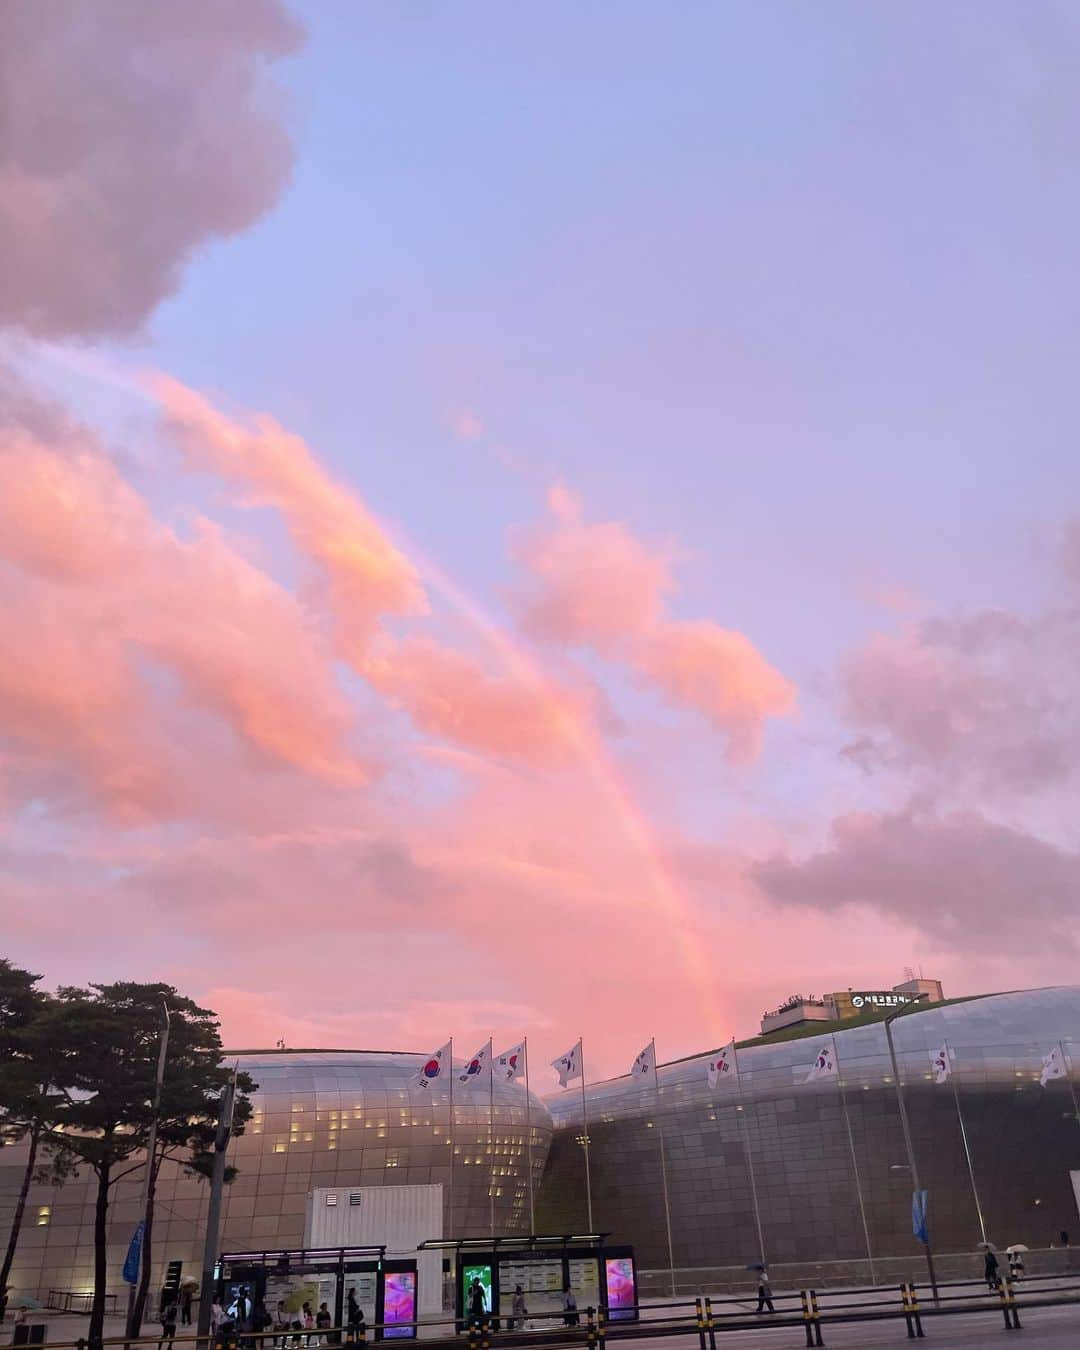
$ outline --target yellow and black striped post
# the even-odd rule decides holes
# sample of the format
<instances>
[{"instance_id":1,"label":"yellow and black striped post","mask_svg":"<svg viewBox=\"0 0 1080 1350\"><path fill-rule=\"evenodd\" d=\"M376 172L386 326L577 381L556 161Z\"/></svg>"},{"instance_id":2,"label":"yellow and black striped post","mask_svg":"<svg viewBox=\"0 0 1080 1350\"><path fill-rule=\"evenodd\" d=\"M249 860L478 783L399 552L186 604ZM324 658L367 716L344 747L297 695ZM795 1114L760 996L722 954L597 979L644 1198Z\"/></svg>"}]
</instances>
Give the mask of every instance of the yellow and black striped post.
<instances>
[{"instance_id":1,"label":"yellow and black striped post","mask_svg":"<svg viewBox=\"0 0 1080 1350\"><path fill-rule=\"evenodd\" d=\"M909 1282L908 1288L909 1294L909 1304L911 1309L916 1338L924 1338L924 1333L921 1321L920 1308L917 1287L913 1282Z\"/></svg>"},{"instance_id":2,"label":"yellow and black striped post","mask_svg":"<svg viewBox=\"0 0 1080 1350\"><path fill-rule=\"evenodd\" d=\"M605 1350L606 1338L606 1318L604 1306L600 1306L597 1311L597 1330L598 1350Z\"/></svg>"},{"instance_id":3,"label":"yellow and black striped post","mask_svg":"<svg viewBox=\"0 0 1080 1350\"><path fill-rule=\"evenodd\" d=\"M696 1321L699 1343L699 1350L706 1350L705 1323L704 1300L700 1295L695 1298L695 1311Z\"/></svg>"},{"instance_id":4,"label":"yellow and black striped post","mask_svg":"<svg viewBox=\"0 0 1080 1350\"><path fill-rule=\"evenodd\" d=\"M809 1294L807 1290L800 1290L800 1296L807 1347L814 1347L813 1327Z\"/></svg>"},{"instance_id":5,"label":"yellow and black striped post","mask_svg":"<svg viewBox=\"0 0 1080 1350\"><path fill-rule=\"evenodd\" d=\"M814 1343L816 1347L820 1347L824 1345L821 1327L821 1319L816 1290L810 1290L810 1302L815 1339Z\"/></svg>"},{"instance_id":6,"label":"yellow and black striped post","mask_svg":"<svg viewBox=\"0 0 1080 1350\"><path fill-rule=\"evenodd\" d=\"M998 1283L998 1288L1006 1330L1020 1329L1020 1324L1016 1302L1015 1289L1008 1277L1002 1277Z\"/></svg>"},{"instance_id":7,"label":"yellow and black striped post","mask_svg":"<svg viewBox=\"0 0 1080 1350\"><path fill-rule=\"evenodd\" d=\"M709 1341L709 1350L716 1350L716 1337L714 1317L712 1307L711 1298L704 1297L706 1329Z\"/></svg>"},{"instance_id":8,"label":"yellow and black striped post","mask_svg":"<svg viewBox=\"0 0 1080 1350\"><path fill-rule=\"evenodd\" d=\"M595 1350L597 1340L594 1310L591 1306L586 1309L586 1337L588 1350Z\"/></svg>"}]
</instances>

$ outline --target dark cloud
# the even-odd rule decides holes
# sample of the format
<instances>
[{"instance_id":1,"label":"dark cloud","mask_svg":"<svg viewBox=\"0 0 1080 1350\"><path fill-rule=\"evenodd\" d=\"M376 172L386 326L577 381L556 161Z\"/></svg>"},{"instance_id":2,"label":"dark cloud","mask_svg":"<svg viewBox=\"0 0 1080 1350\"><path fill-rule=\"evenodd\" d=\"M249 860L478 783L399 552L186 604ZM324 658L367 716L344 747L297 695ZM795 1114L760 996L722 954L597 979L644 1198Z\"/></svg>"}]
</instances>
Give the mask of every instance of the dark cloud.
<instances>
[{"instance_id":1,"label":"dark cloud","mask_svg":"<svg viewBox=\"0 0 1080 1350\"><path fill-rule=\"evenodd\" d=\"M93 0L14 0L0 9L0 322L46 338L127 333L138 328L162 299L174 292L190 255L206 241L246 229L277 200L291 169L291 149L266 65L297 47L301 32L276 0Z\"/></svg>"},{"instance_id":2,"label":"dark cloud","mask_svg":"<svg viewBox=\"0 0 1080 1350\"><path fill-rule=\"evenodd\" d=\"M952 948L1018 952L1076 948L1076 919L1080 889L1080 855L1059 848L1035 836L970 812L941 815L912 809L904 812L851 814L835 820L828 847L800 862L780 855L752 867L751 877L769 897L780 904L806 906L835 917L844 907L862 907L903 922Z\"/></svg>"}]
</instances>

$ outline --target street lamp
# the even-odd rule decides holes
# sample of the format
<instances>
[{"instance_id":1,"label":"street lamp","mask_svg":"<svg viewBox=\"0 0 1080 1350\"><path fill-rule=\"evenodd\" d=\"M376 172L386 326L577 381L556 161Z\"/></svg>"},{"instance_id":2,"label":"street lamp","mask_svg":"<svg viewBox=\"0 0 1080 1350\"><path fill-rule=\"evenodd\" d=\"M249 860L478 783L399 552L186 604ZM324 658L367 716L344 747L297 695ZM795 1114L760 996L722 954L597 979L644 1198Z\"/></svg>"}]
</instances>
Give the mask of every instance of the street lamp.
<instances>
[{"instance_id":1,"label":"street lamp","mask_svg":"<svg viewBox=\"0 0 1080 1350\"><path fill-rule=\"evenodd\" d=\"M893 1038L891 1025L894 1019L911 1005L904 1005L885 1015L884 1024L903 1134L915 1199L921 1204L922 1200L920 1181ZM933 1300L938 1303L939 1296L928 1225L928 1205L923 1210L923 1238L929 1279ZM925 995L917 994L911 1002L917 1002Z\"/></svg>"}]
</instances>

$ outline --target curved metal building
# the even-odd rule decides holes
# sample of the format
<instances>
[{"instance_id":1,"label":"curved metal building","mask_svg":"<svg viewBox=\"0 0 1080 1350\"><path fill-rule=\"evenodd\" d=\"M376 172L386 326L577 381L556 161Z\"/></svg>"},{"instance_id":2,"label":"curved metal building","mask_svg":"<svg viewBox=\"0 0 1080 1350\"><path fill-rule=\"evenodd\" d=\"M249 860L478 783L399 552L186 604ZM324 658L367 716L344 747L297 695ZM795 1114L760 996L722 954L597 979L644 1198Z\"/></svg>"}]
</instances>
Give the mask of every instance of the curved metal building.
<instances>
[{"instance_id":1,"label":"curved metal building","mask_svg":"<svg viewBox=\"0 0 1080 1350\"><path fill-rule=\"evenodd\" d=\"M658 1143L663 1133L676 1267L741 1266L760 1258L752 1190L756 1187L764 1248L770 1263L864 1259L868 1253L854 1176L857 1167L874 1256L913 1255L923 1250L912 1236L910 1179L884 1029L880 1023L843 1029L833 1025L841 1079L805 1080L826 1035L748 1046L738 1052L739 1080L708 1088L707 1055L659 1067L660 1093L626 1077L589 1086L586 1092L594 1222L615 1241L634 1243L641 1267L665 1268L669 1260ZM928 1190L931 1237L938 1251L971 1251L982 1238L952 1090L956 1084L970 1147L976 1187L989 1239L997 1245L1022 1242L1036 1248L1058 1243L1061 1230L1080 1230L1074 1178L1080 1186L1080 1124L1067 1080L1039 1085L1042 1057L1061 1041L1080 1078L1080 986L981 997L905 1015L892 1024L922 1187ZM570 1231L586 1222L581 1094L572 1090L547 1099L557 1126L536 1220L541 1231ZM929 1058L945 1041L953 1053L954 1079L936 1085ZM840 1082L846 1095L855 1162L841 1103Z\"/></svg>"},{"instance_id":2,"label":"curved metal building","mask_svg":"<svg viewBox=\"0 0 1080 1350\"><path fill-rule=\"evenodd\" d=\"M498 1233L526 1232L529 1225L525 1090L516 1082L495 1084L494 1123L490 1141L488 1088L467 1091L455 1083L452 1178L449 1091L445 1085L420 1093L407 1085L427 1056L360 1051L241 1052L238 1064L258 1082L252 1122L231 1145L229 1159L240 1171L225 1192L222 1250L303 1247L307 1194L315 1188L442 1182L444 1188L445 1232L460 1236L488 1236L493 1202ZM81 1179L59 1187L33 1186L11 1281L13 1290L41 1297L51 1289L80 1292L92 1287L93 1189ZM208 1193L206 1184L165 1166L159 1181L154 1231L154 1267L182 1259L185 1273L199 1273ZM121 1272L127 1247L140 1216L141 1171L117 1185L109 1216L109 1264L110 1288L122 1292ZM0 1150L0 1232L6 1232L25 1161L24 1146ZM552 1132L552 1121L542 1101L529 1098L534 1183L539 1187Z\"/></svg>"}]
</instances>

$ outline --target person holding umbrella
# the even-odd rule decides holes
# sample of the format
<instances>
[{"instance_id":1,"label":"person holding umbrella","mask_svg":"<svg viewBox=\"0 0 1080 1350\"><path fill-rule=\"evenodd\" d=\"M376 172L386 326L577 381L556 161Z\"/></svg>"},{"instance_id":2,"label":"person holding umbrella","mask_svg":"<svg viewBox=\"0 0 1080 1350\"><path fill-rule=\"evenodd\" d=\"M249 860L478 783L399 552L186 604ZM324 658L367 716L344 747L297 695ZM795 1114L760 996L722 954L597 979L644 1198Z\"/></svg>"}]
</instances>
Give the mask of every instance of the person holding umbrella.
<instances>
[{"instance_id":1,"label":"person holding umbrella","mask_svg":"<svg viewBox=\"0 0 1080 1350\"><path fill-rule=\"evenodd\" d=\"M755 1263L748 1266L747 1269L757 1272L758 1278L757 1296L758 1300L756 1311L760 1315L767 1309L770 1314L775 1312L768 1273L765 1265L761 1263Z\"/></svg>"},{"instance_id":2,"label":"person holding umbrella","mask_svg":"<svg viewBox=\"0 0 1080 1350\"><path fill-rule=\"evenodd\" d=\"M1006 1254L1008 1258L1010 1278L1014 1280L1023 1279L1025 1272L1023 1253L1028 1250L1026 1244L1012 1244L1006 1248Z\"/></svg>"}]
</instances>

